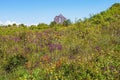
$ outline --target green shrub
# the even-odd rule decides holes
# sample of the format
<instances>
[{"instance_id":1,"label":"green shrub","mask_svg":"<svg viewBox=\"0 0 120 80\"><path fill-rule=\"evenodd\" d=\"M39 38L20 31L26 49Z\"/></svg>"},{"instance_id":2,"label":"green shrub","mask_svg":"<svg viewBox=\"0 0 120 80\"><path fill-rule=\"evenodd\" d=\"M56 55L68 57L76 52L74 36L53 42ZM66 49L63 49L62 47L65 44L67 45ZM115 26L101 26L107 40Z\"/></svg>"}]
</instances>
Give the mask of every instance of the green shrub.
<instances>
[{"instance_id":1,"label":"green shrub","mask_svg":"<svg viewBox=\"0 0 120 80\"><path fill-rule=\"evenodd\" d=\"M4 67L6 72L10 72L14 70L19 66L24 65L27 61L27 59L21 55L17 55L12 57L8 60L8 62Z\"/></svg>"}]
</instances>

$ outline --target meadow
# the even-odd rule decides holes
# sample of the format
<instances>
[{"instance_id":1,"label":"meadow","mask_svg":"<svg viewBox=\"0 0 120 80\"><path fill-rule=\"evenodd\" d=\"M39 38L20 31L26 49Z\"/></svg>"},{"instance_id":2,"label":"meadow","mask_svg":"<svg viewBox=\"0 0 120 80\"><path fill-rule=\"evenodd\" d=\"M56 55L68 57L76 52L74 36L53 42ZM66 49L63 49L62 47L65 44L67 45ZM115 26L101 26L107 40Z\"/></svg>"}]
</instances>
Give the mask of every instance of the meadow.
<instances>
[{"instance_id":1,"label":"meadow","mask_svg":"<svg viewBox=\"0 0 120 80\"><path fill-rule=\"evenodd\" d=\"M0 25L0 80L120 80L120 3L115 3L109 8L105 11L101 12L98 14L93 15L89 18L85 18L84 20L79 20L74 23L69 23L65 22L63 25L59 24L56 24L53 22L49 25L43 23L36 26L34 25L29 26L29 27L23 24L19 25L14 24L5 26Z\"/></svg>"}]
</instances>

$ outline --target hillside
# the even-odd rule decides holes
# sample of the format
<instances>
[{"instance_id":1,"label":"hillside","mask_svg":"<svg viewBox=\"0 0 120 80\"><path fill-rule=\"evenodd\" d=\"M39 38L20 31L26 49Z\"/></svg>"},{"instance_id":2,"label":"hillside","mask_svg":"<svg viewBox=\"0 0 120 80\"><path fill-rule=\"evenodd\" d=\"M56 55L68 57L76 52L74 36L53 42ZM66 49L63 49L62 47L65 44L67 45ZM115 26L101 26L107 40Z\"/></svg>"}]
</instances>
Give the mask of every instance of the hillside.
<instances>
[{"instance_id":1,"label":"hillside","mask_svg":"<svg viewBox=\"0 0 120 80\"><path fill-rule=\"evenodd\" d=\"M84 21L77 21L76 23L67 25L51 24L54 26L44 24L36 25L38 26L33 25L29 27L28 27L24 25L23 24L18 26L14 24L13 25L3 26L0 27L0 76L0 80L97 80L119 80L120 78L120 3L115 3L109 8L107 10L95 15L90 17L89 19L85 19Z\"/></svg>"},{"instance_id":2,"label":"hillside","mask_svg":"<svg viewBox=\"0 0 120 80\"><path fill-rule=\"evenodd\" d=\"M93 16L88 20L91 22L95 24L107 25L111 23L111 22L115 22L120 19L120 4L118 3L114 4L113 3L112 7L108 8L107 10L102 12L99 14Z\"/></svg>"}]
</instances>

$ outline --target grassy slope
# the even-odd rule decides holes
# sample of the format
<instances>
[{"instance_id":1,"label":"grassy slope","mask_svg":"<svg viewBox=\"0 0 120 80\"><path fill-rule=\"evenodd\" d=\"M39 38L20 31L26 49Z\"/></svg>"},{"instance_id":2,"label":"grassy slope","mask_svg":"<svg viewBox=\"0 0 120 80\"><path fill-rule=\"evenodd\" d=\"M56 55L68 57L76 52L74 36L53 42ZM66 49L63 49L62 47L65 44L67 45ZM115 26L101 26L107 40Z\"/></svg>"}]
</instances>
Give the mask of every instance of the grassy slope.
<instances>
[{"instance_id":1,"label":"grassy slope","mask_svg":"<svg viewBox=\"0 0 120 80\"><path fill-rule=\"evenodd\" d=\"M89 80L93 79L103 80L107 80L111 79L118 80L120 79L120 38L120 4L118 3L112 6L112 7L105 11L93 16L89 19L73 24L68 27L51 28L43 30L38 30L22 27L14 27L0 28L0 65L0 76L0 80L54 80Z\"/></svg>"}]
</instances>

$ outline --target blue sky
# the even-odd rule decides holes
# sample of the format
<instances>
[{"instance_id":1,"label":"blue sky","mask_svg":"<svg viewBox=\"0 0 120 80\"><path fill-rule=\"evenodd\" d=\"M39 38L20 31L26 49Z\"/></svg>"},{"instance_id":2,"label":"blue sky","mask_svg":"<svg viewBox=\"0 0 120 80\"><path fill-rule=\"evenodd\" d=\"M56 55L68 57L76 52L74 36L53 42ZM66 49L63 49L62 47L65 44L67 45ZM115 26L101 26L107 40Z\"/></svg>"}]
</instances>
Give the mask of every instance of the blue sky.
<instances>
[{"instance_id":1,"label":"blue sky","mask_svg":"<svg viewBox=\"0 0 120 80\"><path fill-rule=\"evenodd\" d=\"M60 13L64 15L65 17L71 19L74 23L75 19L83 18L88 17L89 17L90 14L95 14L105 10L111 6L113 4L117 2L119 2L120 4L120 0L0 0L0 24L17 23L22 23L30 25L33 24L44 23L42 22L50 24L49 23L53 20L55 16L60 14Z\"/></svg>"}]
</instances>

